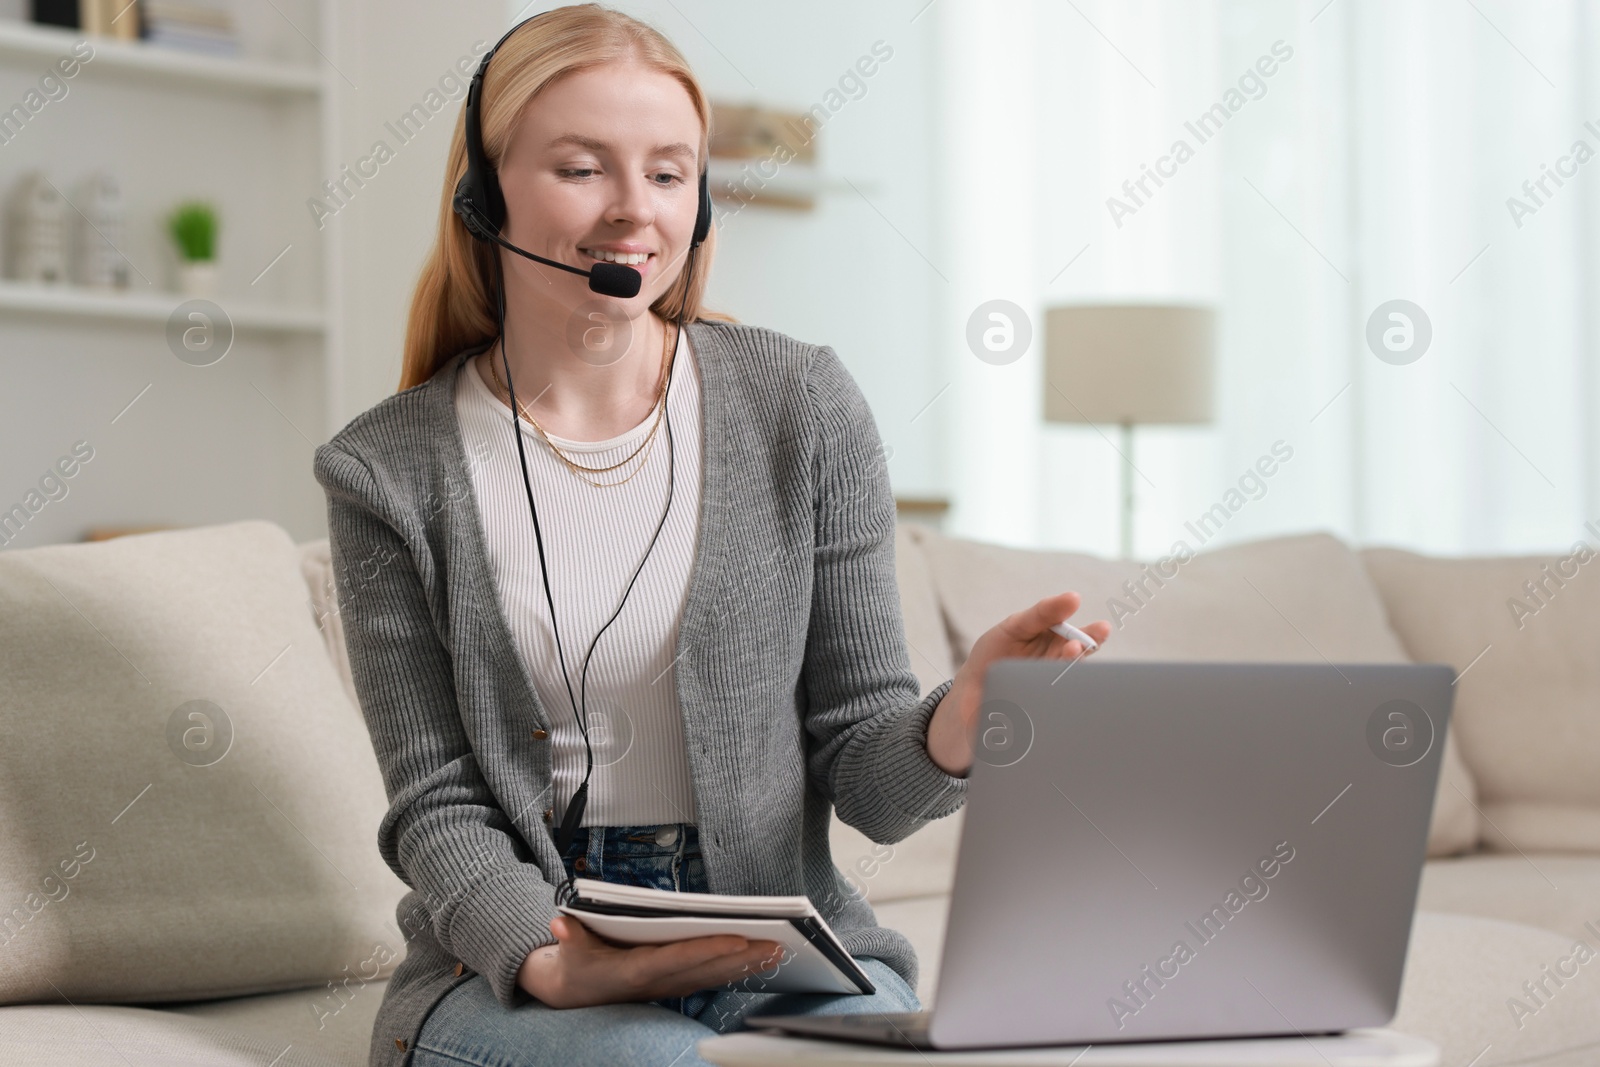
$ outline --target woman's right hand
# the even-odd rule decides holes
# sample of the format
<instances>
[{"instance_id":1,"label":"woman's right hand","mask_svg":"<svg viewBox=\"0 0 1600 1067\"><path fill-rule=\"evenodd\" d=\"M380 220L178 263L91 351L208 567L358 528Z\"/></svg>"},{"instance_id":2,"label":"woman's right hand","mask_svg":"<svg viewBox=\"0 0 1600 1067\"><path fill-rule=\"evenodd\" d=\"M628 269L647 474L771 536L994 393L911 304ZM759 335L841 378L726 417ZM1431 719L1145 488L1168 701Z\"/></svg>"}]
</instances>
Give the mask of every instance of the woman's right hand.
<instances>
[{"instance_id":1,"label":"woman's right hand","mask_svg":"<svg viewBox=\"0 0 1600 1067\"><path fill-rule=\"evenodd\" d=\"M534 949L518 971L518 984L523 990L552 1008L569 1008L682 996L767 971L782 961L783 946L775 940L750 940L735 934L705 936L654 945L620 947L605 941L569 916L561 915L552 920L549 928L559 943Z\"/></svg>"}]
</instances>

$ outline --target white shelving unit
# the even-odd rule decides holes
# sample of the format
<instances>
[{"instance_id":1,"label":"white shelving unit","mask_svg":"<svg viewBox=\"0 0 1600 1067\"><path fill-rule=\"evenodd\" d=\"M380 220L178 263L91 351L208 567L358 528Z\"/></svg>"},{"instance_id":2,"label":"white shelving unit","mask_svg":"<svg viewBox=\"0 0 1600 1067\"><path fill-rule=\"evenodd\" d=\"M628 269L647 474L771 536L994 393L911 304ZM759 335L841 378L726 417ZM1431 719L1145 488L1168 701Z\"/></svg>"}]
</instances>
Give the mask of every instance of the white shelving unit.
<instances>
[{"instance_id":1,"label":"white shelving unit","mask_svg":"<svg viewBox=\"0 0 1600 1067\"><path fill-rule=\"evenodd\" d=\"M0 312L60 319L65 324L88 318L127 323L165 323L176 308L187 299L179 294L146 295L129 292L100 291L71 286L42 286L0 281ZM322 334L325 317L320 309L308 307L276 306L269 304L228 299L225 307L235 328L279 333Z\"/></svg>"},{"instance_id":2,"label":"white shelving unit","mask_svg":"<svg viewBox=\"0 0 1600 1067\"><path fill-rule=\"evenodd\" d=\"M810 210L816 200L825 195L875 195L880 191L877 183L864 179L853 181L823 175L815 165L791 163L777 167L772 178L761 178L760 161L713 157L708 163L708 174L712 197L720 201L736 203L749 197L743 190L758 190L769 198L795 201L794 209Z\"/></svg>"},{"instance_id":3,"label":"white shelving unit","mask_svg":"<svg viewBox=\"0 0 1600 1067\"><path fill-rule=\"evenodd\" d=\"M88 526L191 525L266 517L295 532L320 526L325 502L310 474L311 446L325 437L339 407L338 227L319 229L306 205L336 173L337 121L347 82L328 59L337 19L326 0L233 4L242 55L218 57L25 22L18 0L0 0L0 115L14 107L82 40L93 45L93 57L0 148L0 197L8 197L21 175L39 169L70 199L81 175L108 168L122 188L126 228L118 249L131 265L132 287L111 291L0 280L0 514L23 498L52 459L79 438L90 440L100 456L75 480L71 495L39 511L16 546L75 540ZM226 357L204 368L185 363L169 350L169 318L187 298L172 288L173 251L162 221L178 201L203 198L217 205L221 224L219 304L235 329ZM0 229L9 236L10 219L0 214Z\"/></svg>"},{"instance_id":4,"label":"white shelving unit","mask_svg":"<svg viewBox=\"0 0 1600 1067\"><path fill-rule=\"evenodd\" d=\"M316 96L322 92L323 77L315 68L245 59L234 59L186 53L178 50L93 36L94 60L83 67L85 73L111 72L120 77L143 79L175 86L266 95ZM67 29L12 21L0 21L0 57L11 59L34 59L49 62L66 52L83 35Z\"/></svg>"},{"instance_id":5,"label":"white shelving unit","mask_svg":"<svg viewBox=\"0 0 1600 1067\"><path fill-rule=\"evenodd\" d=\"M310 152L324 155L331 143L327 64L213 56L106 37L88 37L76 31L0 18L0 73L8 67L48 72L52 64L85 39L93 45L93 59L80 63L74 80L109 87L110 96L122 96L122 86L135 86L188 99L218 102L234 99L258 107L314 107L319 114ZM182 296L138 283L120 294L67 285L51 288L0 280L0 320L12 314L60 318L65 323L77 314L132 323L162 322ZM278 306L263 298L235 299L225 294L219 299L238 326L285 333L319 333L325 322L324 310L297 304ZM6 158L0 158L0 183L15 178L3 165L30 148L23 135L35 133L25 127L7 147ZM269 156L260 162L267 171L283 162ZM57 107L66 107L72 85ZM224 230L234 222L224 214Z\"/></svg>"}]
</instances>

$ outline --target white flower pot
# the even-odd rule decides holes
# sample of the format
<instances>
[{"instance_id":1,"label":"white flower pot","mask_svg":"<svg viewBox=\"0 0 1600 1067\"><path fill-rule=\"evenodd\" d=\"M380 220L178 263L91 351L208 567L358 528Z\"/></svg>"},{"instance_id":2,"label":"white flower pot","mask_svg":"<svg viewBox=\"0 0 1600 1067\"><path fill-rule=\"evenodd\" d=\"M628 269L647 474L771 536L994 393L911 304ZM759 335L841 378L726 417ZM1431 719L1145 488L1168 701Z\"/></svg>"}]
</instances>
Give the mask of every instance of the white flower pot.
<instances>
[{"instance_id":1,"label":"white flower pot","mask_svg":"<svg viewBox=\"0 0 1600 1067\"><path fill-rule=\"evenodd\" d=\"M217 265L214 260L181 262L178 267L178 282L181 295L191 298L210 298L215 296L217 281Z\"/></svg>"}]
</instances>

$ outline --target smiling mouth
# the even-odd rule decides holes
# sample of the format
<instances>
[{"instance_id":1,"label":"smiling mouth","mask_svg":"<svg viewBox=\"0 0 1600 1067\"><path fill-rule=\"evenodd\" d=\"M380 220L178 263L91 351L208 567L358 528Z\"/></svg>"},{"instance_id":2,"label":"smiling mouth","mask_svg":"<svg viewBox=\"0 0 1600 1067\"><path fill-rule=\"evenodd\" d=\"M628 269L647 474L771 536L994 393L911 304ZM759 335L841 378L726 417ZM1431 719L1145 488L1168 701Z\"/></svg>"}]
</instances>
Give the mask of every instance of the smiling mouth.
<instances>
[{"instance_id":1,"label":"smiling mouth","mask_svg":"<svg viewBox=\"0 0 1600 1067\"><path fill-rule=\"evenodd\" d=\"M580 248L579 253L597 262L608 262L631 267L639 267L644 265L655 258L655 253L617 253Z\"/></svg>"}]
</instances>

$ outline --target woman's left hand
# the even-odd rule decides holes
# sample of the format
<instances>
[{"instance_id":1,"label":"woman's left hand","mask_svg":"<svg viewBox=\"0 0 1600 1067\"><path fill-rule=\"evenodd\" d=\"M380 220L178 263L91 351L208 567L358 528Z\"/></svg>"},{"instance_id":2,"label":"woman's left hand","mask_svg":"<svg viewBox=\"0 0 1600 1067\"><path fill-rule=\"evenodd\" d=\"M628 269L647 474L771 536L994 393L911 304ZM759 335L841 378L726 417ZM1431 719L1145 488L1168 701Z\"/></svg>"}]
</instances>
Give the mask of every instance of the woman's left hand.
<instances>
[{"instance_id":1,"label":"woman's left hand","mask_svg":"<svg viewBox=\"0 0 1600 1067\"><path fill-rule=\"evenodd\" d=\"M1088 654L1081 642L1060 637L1049 628L1070 618L1081 606L1081 597L1073 591L1045 598L1029 608L1011 615L980 636L930 720L927 745L931 760L948 774L962 778L970 771L986 671L991 662L1006 658L1038 658L1072 660ZM1111 624L1104 620L1078 627L1102 646L1110 636Z\"/></svg>"}]
</instances>

